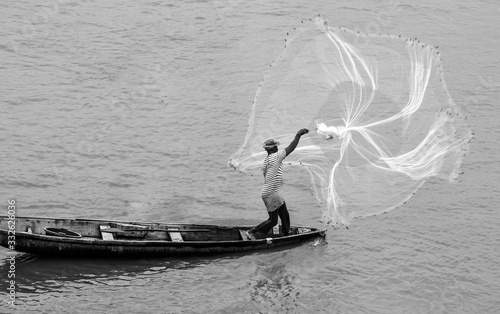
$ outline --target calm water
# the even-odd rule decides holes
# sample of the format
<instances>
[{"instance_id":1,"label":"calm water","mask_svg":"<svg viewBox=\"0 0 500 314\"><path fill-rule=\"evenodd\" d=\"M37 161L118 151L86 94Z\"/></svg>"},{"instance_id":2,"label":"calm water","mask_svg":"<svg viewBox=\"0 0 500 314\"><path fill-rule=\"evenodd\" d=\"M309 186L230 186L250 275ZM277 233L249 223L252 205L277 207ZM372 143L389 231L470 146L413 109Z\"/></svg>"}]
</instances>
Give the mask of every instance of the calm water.
<instances>
[{"instance_id":1,"label":"calm water","mask_svg":"<svg viewBox=\"0 0 500 314\"><path fill-rule=\"evenodd\" d=\"M266 217L260 198L261 178L248 177L226 168L228 157L240 147L247 130L247 117L257 86L270 64L282 50L286 34L303 20L320 13L332 24L365 31L400 34L440 46L447 85L454 100L466 108L475 137L465 162L462 182L454 185L430 179L406 205L384 215L355 220L350 229L328 230L326 245L307 244L293 249L246 255L183 259L101 260L57 260L19 254L16 261L16 311L20 313L465 313L496 313L500 311L500 233L499 229L500 173L500 112L495 106L500 95L499 20L500 7L496 1L377 1L244 1L99 1L47 0L38 2L10 1L0 10L0 199L6 212L8 199L16 199L18 216L113 218L126 220L254 224ZM307 175L299 169L288 169L285 193L294 224L320 226L320 209L309 192ZM7 250L0 248L0 313L13 313L7 303Z\"/></svg>"}]
</instances>

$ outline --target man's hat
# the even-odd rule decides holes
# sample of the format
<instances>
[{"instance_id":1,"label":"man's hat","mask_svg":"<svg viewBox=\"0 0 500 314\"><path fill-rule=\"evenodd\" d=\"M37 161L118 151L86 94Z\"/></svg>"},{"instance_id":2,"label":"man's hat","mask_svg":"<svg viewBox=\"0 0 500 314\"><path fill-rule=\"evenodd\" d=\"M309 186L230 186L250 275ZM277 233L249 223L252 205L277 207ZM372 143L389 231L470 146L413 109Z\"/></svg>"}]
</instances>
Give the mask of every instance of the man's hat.
<instances>
[{"instance_id":1,"label":"man's hat","mask_svg":"<svg viewBox=\"0 0 500 314\"><path fill-rule=\"evenodd\" d=\"M274 139L269 139L265 141L263 148L268 149L272 148L276 146L280 146L280 142L272 140Z\"/></svg>"}]
</instances>

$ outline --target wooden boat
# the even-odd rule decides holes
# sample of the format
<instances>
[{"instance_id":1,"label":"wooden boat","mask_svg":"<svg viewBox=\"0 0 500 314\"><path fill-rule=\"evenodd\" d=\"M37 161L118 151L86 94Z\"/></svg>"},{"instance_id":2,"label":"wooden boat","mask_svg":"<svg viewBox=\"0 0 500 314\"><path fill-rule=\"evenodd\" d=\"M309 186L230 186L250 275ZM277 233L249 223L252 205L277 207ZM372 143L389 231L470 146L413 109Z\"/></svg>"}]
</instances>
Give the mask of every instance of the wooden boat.
<instances>
[{"instance_id":1,"label":"wooden boat","mask_svg":"<svg viewBox=\"0 0 500 314\"><path fill-rule=\"evenodd\" d=\"M221 226L213 225L128 222L107 220L45 218L29 217L16 217L0 216L0 245L17 251L41 255L61 256L108 257L162 257L190 255L220 254L261 250L293 245L319 238L324 238L327 230L308 227L292 227L289 236L274 234L272 229L264 238L252 240L248 238L245 231L249 230L250 226Z\"/></svg>"}]
</instances>

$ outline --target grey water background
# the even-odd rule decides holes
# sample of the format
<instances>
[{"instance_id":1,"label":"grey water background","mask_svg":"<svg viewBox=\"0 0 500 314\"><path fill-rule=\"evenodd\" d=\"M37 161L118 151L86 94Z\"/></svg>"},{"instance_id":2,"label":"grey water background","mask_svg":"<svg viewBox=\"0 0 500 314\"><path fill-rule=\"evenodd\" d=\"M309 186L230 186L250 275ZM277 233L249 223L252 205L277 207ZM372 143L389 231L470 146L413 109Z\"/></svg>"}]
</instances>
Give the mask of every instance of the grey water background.
<instances>
[{"instance_id":1,"label":"grey water background","mask_svg":"<svg viewBox=\"0 0 500 314\"><path fill-rule=\"evenodd\" d=\"M330 24L372 33L382 32L417 38L440 47L447 86L456 103L464 107L475 135L464 163L462 181L456 185L432 178L404 206L378 216L354 220L350 229L328 229L326 243L315 245L311 243L291 249L244 255L181 259L101 260L58 260L20 254L16 260L16 309L8 305L6 249L0 248L0 313L343 313L496 313L500 311L499 153L500 135L498 101L500 95L499 20L500 7L496 1L240 1L99 1L48 0L36 2L7 0L0 11L0 206L6 213L8 200L16 199L17 216L112 218L124 220L190 222L218 224L255 224L267 217L260 198L261 178L245 176L226 167L227 159L240 147L247 130L247 119L257 87L272 61L282 52L287 32L320 12ZM308 176L301 169L286 168L288 182L284 191L294 224L320 226L321 211L309 190Z\"/></svg>"}]
</instances>

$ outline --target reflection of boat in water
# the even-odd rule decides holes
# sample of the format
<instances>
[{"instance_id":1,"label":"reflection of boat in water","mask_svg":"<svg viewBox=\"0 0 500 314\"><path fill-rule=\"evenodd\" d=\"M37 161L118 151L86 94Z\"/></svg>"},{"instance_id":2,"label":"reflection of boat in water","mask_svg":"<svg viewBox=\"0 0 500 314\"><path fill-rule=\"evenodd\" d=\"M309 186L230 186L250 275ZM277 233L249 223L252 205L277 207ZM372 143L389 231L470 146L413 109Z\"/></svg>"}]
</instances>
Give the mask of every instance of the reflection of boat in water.
<instances>
[{"instance_id":1,"label":"reflection of boat in water","mask_svg":"<svg viewBox=\"0 0 500 314\"><path fill-rule=\"evenodd\" d=\"M176 276L185 272L191 272L206 271L205 266L209 265L217 269L231 263L239 258L245 257L244 253L225 255L197 256L185 256L166 258L103 258L97 257L79 258L60 256L37 255L21 253L16 253L15 258L15 271L16 293L25 293L24 298L36 299L36 291L43 291L49 293L66 293L74 289L79 289L83 286L104 285L129 285L136 280L148 280L153 276ZM0 259L0 273L8 274L11 266L8 259ZM0 291L8 291L9 285L9 280L1 280L0 285ZM9 252L8 256L15 256Z\"/></svg>"},{"instance_id":2,"label":"reflection of boat in water","mask_svg":"<svg viewBox=\"0 0 500 314\"><path fill-rule=\"evenodd\" d=\"M253 240L247 238L245 231L252 227L246 226L224 226L212 225L148 223L82 219L68 219L25 217L16 217L14 221L5 216L0 216L0 245L9 248L9 236L13 235L13 229L8 229L15 226L15 250L35 254L53 256L116 257L161 257L195 255L219 254L254 251L293 245L325 236L326 230L308 227L292 227L289 236L274 234L272 229L264 238Z\"/></svg>"}]
</instances>

